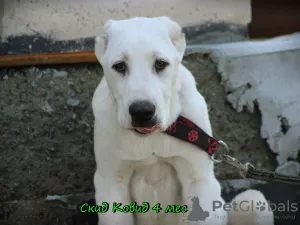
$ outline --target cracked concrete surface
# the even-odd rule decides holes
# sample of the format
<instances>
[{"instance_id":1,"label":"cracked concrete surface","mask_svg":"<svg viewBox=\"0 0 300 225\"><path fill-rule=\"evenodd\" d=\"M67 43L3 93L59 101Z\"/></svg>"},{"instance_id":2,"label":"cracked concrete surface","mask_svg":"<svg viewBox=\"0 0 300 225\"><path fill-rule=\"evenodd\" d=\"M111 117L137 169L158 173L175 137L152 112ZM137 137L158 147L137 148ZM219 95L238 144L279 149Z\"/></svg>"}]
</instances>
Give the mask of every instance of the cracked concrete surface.
<instances>
[{"instance_id":1,"label":"cracked concrete surface","mask_svg":"<svg viewBox=\"0 0 300 225\"><path fill-rule=\"evenodd\" d=\"M287 163L290 159L295 160L299 157L300 143L300 102L299 98L300 94L300 33L294 34L263 41L249 41L225 44L189 46L189 52L209 52L214 61L218 63L218 71L221 75L221 79L227 93L227 99L238 112L241 112L244 108L253 113L255 104L257 104L261 113L262 120L261 131L261 137L267 140L268 145L273 152L277 154L277 161L279 165Z\"/></svg>"}]
</instances>

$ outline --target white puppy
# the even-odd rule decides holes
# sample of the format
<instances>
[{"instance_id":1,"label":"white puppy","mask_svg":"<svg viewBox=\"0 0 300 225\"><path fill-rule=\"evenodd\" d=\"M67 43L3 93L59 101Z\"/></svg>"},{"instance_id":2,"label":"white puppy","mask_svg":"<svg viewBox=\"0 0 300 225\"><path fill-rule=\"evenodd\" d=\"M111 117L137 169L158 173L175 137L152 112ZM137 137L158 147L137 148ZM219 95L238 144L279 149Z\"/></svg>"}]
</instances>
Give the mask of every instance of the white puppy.
<instances>
[{"instance_id":1,"label":"white puppy","mask_svg":"<svg viewBox=\"0 0 300 225\"><path fill-rule=\"evenodd\" d=\"M99 214L99 224L104 225L172 225L193 224L224 225L228 223L227 212L222 209L213 210L213 201L218 201L224 204L221 194L221 188L214 174L214 165L208 154L195 146L162 133L181 115L192 121L212 136L212 131L206 103L203 97L197 90L194 77L181 63L186 45L184 36L179 25L166 17L156 18L136 18L118 21L108 21L105 26L105 35L96 38L95 51L97 57L103 68L104 77L95 92L92 103L95 120L94 141L94 146L97 168L94 178L97 204L101 206L103 202L108 202L110 206L108 212ZM182 213L165 213L166 205L191 205L191 199L197 196L202 209L210 214L204 221L190 221L185 219ZM121 207L134 201L139 205L146 201L151 205L147 213L136 213L112 212L113 203L122 203ZM157 203L161 203L161 212L157 213L152 209ZM139 134L135 130L148 133L144 135Z\"/></svg>"}]
</instances>

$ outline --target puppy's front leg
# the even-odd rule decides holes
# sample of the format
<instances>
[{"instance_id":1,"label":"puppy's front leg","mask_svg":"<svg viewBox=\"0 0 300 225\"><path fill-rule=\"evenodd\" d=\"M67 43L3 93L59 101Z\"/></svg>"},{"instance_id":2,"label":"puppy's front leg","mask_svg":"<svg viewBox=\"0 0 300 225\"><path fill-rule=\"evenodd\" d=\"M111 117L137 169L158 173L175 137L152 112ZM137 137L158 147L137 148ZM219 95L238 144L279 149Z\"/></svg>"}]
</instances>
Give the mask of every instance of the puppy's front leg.
<instances>
[{"instance_id":1,"label":"puppy's front leg","mask_svg":"<svg viewBox=\"0 0 300 225\"><path fill-rule=\"evenodd\" d=\"M183 224L196 225L227 225L228 219L227 212L223 210L223 208L218 206L224 206L225 203L221 196L221 190L220 185L214 176L213 165L208 159L202 157L207 157L200 154L191 152L182 157L176 157L172 164L176 170L182 185L182 194L183 204L188 205L188 212L184 214L183 220L184 220Z\"/></svg>"},{"instance_id":2,"label":"puppy's front leg","mask_svg":"<svg viewBox=\"0 0 300 225\"><path fill-rule=\"evenodd\" d=\"M131 201L129 193L129 185L130 179L132 172L129 167L121 171L116 169L116 167L112 167L108 170L103 168L103 164L97 168L97 170L94 176L95 192L95 197L97 205L102 205L103 201L109 203L109 208L107 212L103 213L99 213L99 221L98 225L134 225L134 219L132 213L128 213L117 211L114 214L113 209L114 204L123 203L119 208L123 208L124 205L130 205Z\"/></svg>"},{"instance_id":3,"label":"puppy's front leg","mask_svg":"<svg viewBox=\"0 0 300 225\"><path fill-rule=\"evenodd\" d=\"M193 206L189 210L186 218L187 224L192 225L227 225L228 217L227 212L222 209L214 209L215 207L224 206L225 202L224 201L219 193L218 188L216 188L219 184L212 182L208 183L208 180L204 181L197 181L189 183L188 187L183 188L183 195L184 201L186 205Z\"/></svg>"}]
</instances>

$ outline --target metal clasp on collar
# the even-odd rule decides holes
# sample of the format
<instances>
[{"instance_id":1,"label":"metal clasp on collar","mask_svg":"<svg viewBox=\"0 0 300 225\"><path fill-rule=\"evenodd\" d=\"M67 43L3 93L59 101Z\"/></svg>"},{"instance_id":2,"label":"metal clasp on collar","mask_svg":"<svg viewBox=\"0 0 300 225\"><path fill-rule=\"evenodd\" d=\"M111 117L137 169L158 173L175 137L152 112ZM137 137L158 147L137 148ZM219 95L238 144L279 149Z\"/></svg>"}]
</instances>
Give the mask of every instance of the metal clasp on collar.
<instances>
[{"instance_id":1,"label":"metal clasp on collar","mask_svg":"<svg viewBox=\"0 0 300 225\"><path fill-rule=\"evenodd\" d=\"M228 145L224 142L223 141L219 141L220 145L221 146L225 148L226 152L226 153L221 154L219 157L219 159L217 159L215 154L212 155L211 158L215 163L219 163L224 162L233 166L237 168L240 172L241 176L245 178L246 176L246 174L250 166L254 167L251 165L253 164L247 163L243 164L238 160L236 158L229 155L229 149Z\"/></svg>"},{"instance_id":2,"label":"metal clasp on collar","mask_svg":"<svg viewBox=\"0 0 300 225\"><path fill-rule=\"evenodd\" d=\"M221 154L220 159L219 158L218 160L215 152L211 157L212 161L216 162L214 163L219 163L223 162L223 156L229 154L229 149L228 145L224 142L220 140L221 141L218 141L221 147L225 148L226 152L227 153Z\"/></svg>"}]
</instances>

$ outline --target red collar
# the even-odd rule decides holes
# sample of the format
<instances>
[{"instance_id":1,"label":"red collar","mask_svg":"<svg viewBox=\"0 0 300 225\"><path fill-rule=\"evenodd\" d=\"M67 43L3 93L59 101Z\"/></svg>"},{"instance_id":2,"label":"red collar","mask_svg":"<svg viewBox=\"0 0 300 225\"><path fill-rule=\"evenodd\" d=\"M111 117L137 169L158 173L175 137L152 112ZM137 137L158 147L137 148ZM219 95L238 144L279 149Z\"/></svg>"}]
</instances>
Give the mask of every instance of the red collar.
<instances>
[{"instance_id":1,"label":"red collar","mask_svg":"<svg viewBox=\"0 0 300 225\"><path fill-rule=\"evenodd\" d=\"M191 121L186 118L182 116L179 116L175 122L165 131L163 132L165 133L176 138L181 140L192 144L207 152L208 155L212 156L217 149L219 148L220 144L219 142L209 135L199 127ZM147 134L147 132L150 133L148 128L146 133L137 130L136 128L135 131L143 135ZM154 130L158 127L154 127L152 129Z\"/></svg>"},{"instance_id":2,"label":"red collar","mask_svg":"<svg viewBox=\"0 0 300 225\"><path fill-rule=\"evenodd\" d=\"M180 115L177 119L164 133L197 146L206 152L211 156L213 155L215 151L219 148L220 145L219 142L209 135L199 127L195 124L186 118Z\"/></svg>"}]
</instances>

